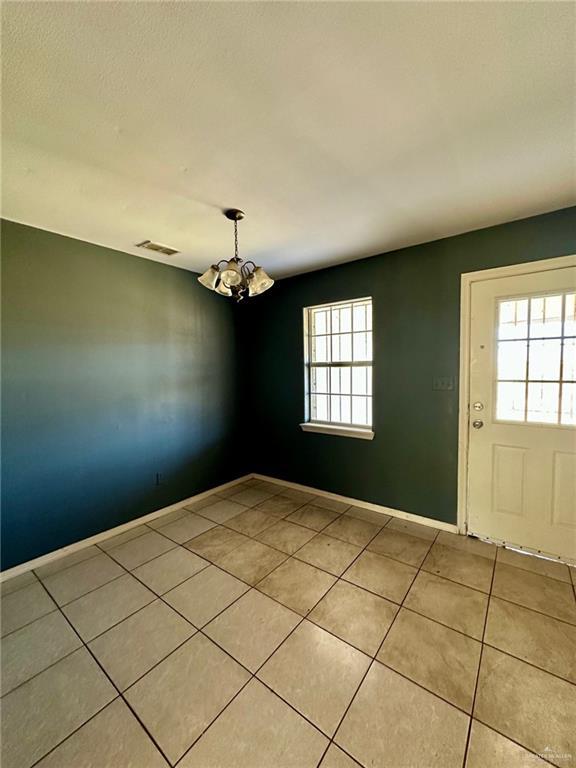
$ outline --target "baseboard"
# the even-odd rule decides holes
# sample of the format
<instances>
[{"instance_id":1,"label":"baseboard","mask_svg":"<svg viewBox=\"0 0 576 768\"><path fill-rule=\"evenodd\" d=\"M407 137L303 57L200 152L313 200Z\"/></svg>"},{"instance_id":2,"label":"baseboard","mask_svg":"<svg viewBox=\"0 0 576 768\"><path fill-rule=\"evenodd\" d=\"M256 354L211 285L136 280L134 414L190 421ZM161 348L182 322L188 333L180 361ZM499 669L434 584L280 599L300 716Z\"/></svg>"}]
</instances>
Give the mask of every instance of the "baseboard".
<instances>
[{"instance_id":1,"label":"baseboard","mask_svg":"<svg viewBox=\"0 0 576 768\"><path fill-rule=\"evenodd\" d=\"M360 506L373 511L430 527L440 530L458 534L458 528L456 524L451 524L400 510L329 492L324 491L311 487L299 484L256 473L252 473L251 477L269 482L283 485L294 489L353 505Z\"/></svg>"},{"instance_id":2,"label":"baseboard","mask_svg":"<svg viewBox=\"0 0 576 768\"><path fill-rule=\"evenodd\" d=\"M413 522L444 531L459 533L456 525L451 524L354 498L348 497L299 484L256 473L250 473L243 476L200 493L101 533L74 543L34 559L0 572L0 583L10 578L47 564L59 558L73 553L108 539L130 529L154 520L194 501L199 501L212 494L253 478L281 485L352 505L360 506L375 512Z\"/></svg>"},{"instance_id":3,"label":"baseboard","mask_svg":"<svg viewBox=\"0 0 576 768\"><path fill-rule=\"evenodd\" d=\"M116 527L69 545L8 569L0 573L0 583L10 578L47 564L57 559L98 543L138 526L154 520L194 501L199 501L212 494L252 478L253 474L248 474L241 477L179 501L173 504L142 516Z\"/></svg>"}]
</instances>

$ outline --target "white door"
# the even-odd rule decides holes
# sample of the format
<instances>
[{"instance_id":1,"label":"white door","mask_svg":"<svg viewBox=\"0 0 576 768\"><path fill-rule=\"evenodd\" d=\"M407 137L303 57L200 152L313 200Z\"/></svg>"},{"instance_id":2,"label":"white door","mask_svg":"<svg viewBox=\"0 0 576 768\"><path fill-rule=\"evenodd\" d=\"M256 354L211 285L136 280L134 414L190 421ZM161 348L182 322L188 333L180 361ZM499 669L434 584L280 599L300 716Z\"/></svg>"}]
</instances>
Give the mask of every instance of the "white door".
<instances>
[{"instance_id":1,"label":"white door","mask_svg":"<svg viewBox=\"0 0 576 768\"><path fill-rule=\"evenodd\" d=\"M477 280L471 287L469 399L468 495L468 532L568 560L576 560L576 259L568 259L568 265L514 276Z\"/></svg>"}]
</instances>

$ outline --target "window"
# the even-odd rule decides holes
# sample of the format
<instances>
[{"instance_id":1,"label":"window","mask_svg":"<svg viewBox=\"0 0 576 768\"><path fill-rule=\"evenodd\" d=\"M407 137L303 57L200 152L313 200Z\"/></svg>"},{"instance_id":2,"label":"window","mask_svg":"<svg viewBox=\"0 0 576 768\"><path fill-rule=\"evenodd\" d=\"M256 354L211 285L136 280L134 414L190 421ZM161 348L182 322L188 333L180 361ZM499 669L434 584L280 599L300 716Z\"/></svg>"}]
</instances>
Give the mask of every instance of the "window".
<instances>
[{"instance_id":1,"label":"window","mask_svg":"<svg viewBox=\"0 0 576 768\"><path fill-rule=\"evenodd\" d=\"M308 431L325 431L343 435L372 438L372 298L363 298L333 304L311 307L304 309L307 413L306 422L301 427Z\"/></svg>"},{"instance_id":2,"label":"window","mask_svg":"<svg viewBox=\"0 0 576 768\"><path fill-rule=\"evenodd\" d=\"M576 425L576 293L560 294L501 300L498 307L497 378L496 416L498 420L519 422L564 425Z\"/></svg>"}]
</instances>

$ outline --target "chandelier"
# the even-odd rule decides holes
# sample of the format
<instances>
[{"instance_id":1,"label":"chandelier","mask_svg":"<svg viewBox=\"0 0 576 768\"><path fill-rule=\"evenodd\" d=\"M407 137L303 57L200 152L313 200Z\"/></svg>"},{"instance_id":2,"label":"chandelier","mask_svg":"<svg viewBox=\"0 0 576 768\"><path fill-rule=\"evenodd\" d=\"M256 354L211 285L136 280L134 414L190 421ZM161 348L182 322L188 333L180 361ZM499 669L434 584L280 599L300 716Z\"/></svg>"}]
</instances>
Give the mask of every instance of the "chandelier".
<instances>
[{"instance_id":1,"label":"chandelier","mask_svg":"<svg viewBox=\"0 0 576 768\"><path fill-rule=\"evenodd\" d=\"M245 262L238 256L238 221L244 218L244 213L237 209L226 209L223 214L234 223L235 254L230 260L223 260L208 268L205 273L198 277L198 281L207 288L225 296L232 297L237 301L242 300L246 294L250 296L256 296L267 290L274 284L274 280L268 276L264 269L251 261Z\"/></svg>"}]
</instances>

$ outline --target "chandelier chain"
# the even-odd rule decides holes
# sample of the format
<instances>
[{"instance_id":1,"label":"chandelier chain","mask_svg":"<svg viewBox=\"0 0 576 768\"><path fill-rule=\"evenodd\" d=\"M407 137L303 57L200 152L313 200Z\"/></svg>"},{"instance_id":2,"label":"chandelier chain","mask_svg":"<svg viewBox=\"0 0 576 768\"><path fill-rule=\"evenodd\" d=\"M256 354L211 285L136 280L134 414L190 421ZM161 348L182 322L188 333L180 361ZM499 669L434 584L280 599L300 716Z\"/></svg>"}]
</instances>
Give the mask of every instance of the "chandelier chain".
<instances>
[{"instance_id":1,"label":"chandelier chain","mask_svg":"<svg viewBox=\"0 0 576 768\"><path fill-rule=\"evenodd\" d=\"M237 261L238 259L238 224L236 219L234 222L235 249L235 257Z\"/></svg>"}]
</instances>

